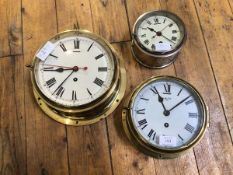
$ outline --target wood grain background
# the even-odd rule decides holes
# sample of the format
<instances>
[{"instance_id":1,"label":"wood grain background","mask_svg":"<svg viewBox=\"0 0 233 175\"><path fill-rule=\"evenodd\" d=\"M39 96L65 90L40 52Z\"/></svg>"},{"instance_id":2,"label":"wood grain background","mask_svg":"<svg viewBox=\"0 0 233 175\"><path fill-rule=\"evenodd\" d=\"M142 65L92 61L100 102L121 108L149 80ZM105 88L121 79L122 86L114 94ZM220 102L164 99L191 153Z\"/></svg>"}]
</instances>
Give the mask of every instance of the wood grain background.
<instances>
[{"instance_id":1,"label":"wood grain background","mask_svg":"<svg viewBox=\"0 0 233 175\"><path fill-rule=\"evenodd\" d=\"M60 175L90 175L94 174L101 175L126 175L130 174L159 175L192 175L196 174L227 175L233 175L233 50L233 0L117 0L0 0L0 175ZM210 115L210 126L202 141L189 153L174 160L158 160L144 155L134 148L127 139L122 129L121 122L121 104L114 113L105 120L93 125L81 127L71 127L60 124L47 117L37 106L33 98L29 72L24 66L31 63L34 54L39 46L54 34L61 31L74 28L75 26L95 32L110 41L124 59L128 77L127 91L126 95L143 80L153 75L174 75L190 82L200 91L209 107ZM164 9L178 14L184 21L187 27L188 38L183 50L174 64L164 69L158 70L149 70L136 63L130 51L130 45L132 26L139 15L149 10L157 10Z\"/></svg>"}]
</instances>

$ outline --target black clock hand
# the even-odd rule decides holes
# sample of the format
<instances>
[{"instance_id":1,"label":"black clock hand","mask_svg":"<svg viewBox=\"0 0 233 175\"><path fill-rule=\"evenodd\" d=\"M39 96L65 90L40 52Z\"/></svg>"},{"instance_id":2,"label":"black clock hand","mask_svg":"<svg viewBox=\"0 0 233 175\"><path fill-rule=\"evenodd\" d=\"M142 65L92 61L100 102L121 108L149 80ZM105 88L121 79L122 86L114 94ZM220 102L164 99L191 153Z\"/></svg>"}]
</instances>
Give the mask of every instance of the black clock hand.
<instances>
[{"instance_id":1,"label":"black clock hand","mask_svg":"<svg viewBox=\"0 0 233 175\"><path fill-rule=\"evenodd\" d=\"M163 102L163 99L160 95L157 89L156 88L155 86L154 88L155 90L158 95L158 100L162 105L164 110L164 114L165 116L169 115L169 112L166 108Z\"/></svg>"},{"instance_id":2,"label":"black clock hand","mask_svg":"<svg viewBox=\"0 0 233 175\"><path fill-rule=\"evenodd\" d=\"M169 110L168 109L169 113L171 111L181 104L188 99L191 95L189 95L189 96L185 98L178 103Z\"/></svg>"},{"instance_id":3,"label":"black clock hand","mask_svg":"<svg viewBox=\"0 0 233 175\"><path fill-rule=\"evenodd\" d=\"M55 90L52 94L53 96L54 94L64 83L75 71L75 69L73 69L73 70L63 81Z\"/></svg>"},{"instance_id":4,"label":"black clock hand","mask_svg":"<svg viewBox=\"0 0 233 175\"><path fill-rule=\"evenodd\" d=\"M161 35L161 36L174 44L177 44L165 36L163 35Z\"/></svg>"},{"instance_id":5,"label":"black clock hand","mask_svg":"<svg viewBox=\"0 0 233 175\"><path fill-rule=\"evenodd\" d=\"M53 71L62 72L68 70L73 70L73 68L66 68L60 67L56 69L48 69L44 68L43 71ZM79 71L80 69L87 70L87 67L78 67Z\"/></svg>"},{"instance_id":6,"label":"black clock hand","mask_svg":"<svg viewBox=\"0 0 233 175\"><path fill-rule=\"evenodd\" d=\"M153 28L147 27L149 30L156 33L156 32Z\"/></svg>"}]
</instances>

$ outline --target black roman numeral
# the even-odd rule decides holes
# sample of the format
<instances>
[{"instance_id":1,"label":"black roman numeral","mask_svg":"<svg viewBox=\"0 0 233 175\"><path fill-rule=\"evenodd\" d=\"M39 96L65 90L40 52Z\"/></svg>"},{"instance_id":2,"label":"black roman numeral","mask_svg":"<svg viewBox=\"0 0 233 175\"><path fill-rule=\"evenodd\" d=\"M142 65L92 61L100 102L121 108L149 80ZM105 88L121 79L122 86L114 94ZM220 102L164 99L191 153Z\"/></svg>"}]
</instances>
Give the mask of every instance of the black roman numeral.
<instances>
[{"instance_id":1,"label":"black roman numeral","mask_svg":"<svg viewBox=\"0 0 233 175\"><path fill-rule=\"evenodd\" d=\"M138 124L141 126L147 124L147 120L145 119L141 119L143 120L138 121Z\"/></svg>"},{"instance_id":2,"label":"black roman numeral","mask_svg":"<svg viewBox=\"0 0 233 175\"><path fill-rule=\"evenodd\" d=\"M160 24L158 18L155 18L155 20L154 18L155 24Z\"/></svg>"},{"instance_id":3,"label":"black roman numeral","mask_svg":"<svg viewBox=\"0 0 233 175\"><path fill-rule=\"evenodd\" d=\"M172 27L173 25L173 23L171 23L170 22L169 27Z\"/></svg>"},{"instance_id":4,"label":"black roman numeral","mask_svg":"<svg viewBox=\"0 0 233 175\"><path fill-rule=\"evenodd\" d=\"M60 87L59 88L57 91L56 95L62 97L63 94L65 90L62 86Z\"/></svg>"},{"instance_id":5,"label":"black roman numeral","mask_svg":"<svg viewBox=\"0 0 233 175\"><path fill-rule=\"evenodd\" d=\"M194 129L194 127L187 123L184 128L186 130L191 133L193 133Z\"/></svg>"},{"instance_id":6,"label":"black roman numeral","mask_svg":"<svg viewBox=\"0 0 233 175\"><path fill-rule=\"evenodd\" d=\"M171 94L171 85L169 84L164 84L164 88L165 92L162 93L164 94Z\"/></svg>"},{"instance_id":7,"label":"black roman numeral","mask_svg":"<svg viewBox=\"0 0 233 175\"><path fill-rule=\"evenodd\" d=\"M178 133L178 137L183 141L184 140Z\"/></svg>"},{"instance_id":8,"label":"black roman numeral","mask_svg":"<svg viewBox=\"0 0 233 175\"><path fill-rule=\"evenodd\" d=\"M177 39L177 37L172 36L171 40L172 39L174 41L178 40Z\"/></svg>"},{"instance_id":9,"label":"black roman numeral","mask_svg":"<svg viewBox=\"0 0 233 175\"><path fill-rule=\"evenodd\" d=\"M165 17L163 23L165 23L167 19Z\"/></svg>"},{"instance_id":10,"label":"black roman numeral","mask_svg":"<svg viewBox=\"0 0 233 175\"><path fill-rule=\"evenodd\" d=\"M48 54L51 56L55 58L59 58L58 57L52 54Z\"/></svg>"},{"instance_id":11,"label":"black roman numeral","mask_svg":"<svg viewBox=\"0 0 233 175\"><path fill-rule=\"evenodd\" d=\"M141 110L136 110L136 113L139 114L145 114L145 109L139 109Z\"/></svg>"},{"instance_id":12,"label":"black roman numeral","mask_svg":"<svg viewBox=\"0 0 233 175\"><path fill-rule=\"evenodd\" d=\"M54 77L52 78L47 81L46 82L47 86L49 86L49 88L53 86L56 82L56 79Z\"/></svg>"},{"instance_id":13,"label":"black roman numeral","mask_svg":"<svg viewBox=\"0 0 233 175\"><path fill-rule=\"evenodd\" d=\"M87 91L90 96L92 96L92 94L88 88L87 87Z\"/></svg>"},{"instance_id":14,"label":"black roman numeral","mask_svg":"<svg viewBox=\"0 0 233 175\"><path fill-rule=\"evenodd\" d=\"M198 117L198 113L189 113L189 117L192 118L197 118Z\"/></svg>"},{"instance_id":15,"label":"black roman numeral","mask_svg":"<svg viewBox=\"0 0 233 175\"><path fill-rule=\"evenodd\" d=\"M181 88L177 95L178 96L179 96L183 89L184 88Z\"/></svg>"},{"instance_id":16,"label":"black roman numeral","mask_svg":"<svg viewBox=\"0 0 233 175\"><path fill-rule=\"evenodd\" d=\"M98 78L97 77L94 81L95 84L101 87L103 85L104 81Z\"/></svg>"},{"instance_id":17,"label":"black roman numeral","mask_svg":"<svg viewBox=\"0 0 233 175\"><path fill-rule=\"evenodd\" d=\"M142 34L144 35L141 35L141 37L146 37L146 34Z\"/></svg>"},{"instance_id":18,"label":"black roman numeral","mask_svg":"<svg viewBox=\"0 0 233 175\"><path fill-rule=\"evenodd\" d=\"M79 49L79 47L80 41L77 39L75 39L74 42L74 49Z\"/></svg>"},{"instance_id":19,"label":"black roman numeral","mask_svg":"<svg viewBox=\"0 0 233 175\"><path fill-rule=\"evenodd\" d=\"M147 136L150 138L154 132L154 131L155 130L151 129L148 134Z\"/></svg>"},{"instance_id":20,"label":"black roman numeral","mask_svg":"<svg viewBox=\"0 0 233 175\"><path fill-rule=\"evenodd\" d=\"M177 33L177 30L172 30L173 35L174 34Z\"/></svg>"},{"instance_id":21,"label":"black roman numeral","mask_svg":"<svg viewBox=\"0 0 233 175\"><path fill-rule=\"evenodd\" d=\"M87 50L89 52L94 43L94 41L89 47Z\"/></svg>"},{"instance_id":22,"label":"black roman numeral","mask_svg":"<svg viewBox=\"0 0 233 175\"><path fill-rule=\"evenodd\" d=\"M101 54L95 57L96 61L97 60L105 55L103 54Z\"/></svg>"},{"instance_id":23,"label":"black roman numeral","mask_svg":"<svg viewBox=\"0 0 233 175\"><path fill-rule=\"evenodd\" d=\"M145 40L144 42L147 46L149 44L149 40Z\"/></svg>"},{"instance_id":24,"label":"black roman numeral","mask_svg":"<svg viewBox=\"0 0 233 175\"><path fill-rule=\"evenodd\" d=\"M98 67L98 72L107 72L107 67Z\"/></svg>"},{"instance_id":25,"label":"black roman numeral","mask_svg":"<svg viewBox=\"0 0 233 175\"><path fill-rule=\"evenodd\" d=\"M147 20L147 24L151 25L152 24L151 21Z\"/></svg>"},{"instance_id":26,"label":"black roman numeral","mask_svg":"<svg viewBox=\"0 0 233 175\"><path fill-rule=\"evenodd\" d=\"M149 101L149 99L143 97L139 98L146 101Z\"/></svg>"},{"instance_id":27,"label":"black roman numeral","mask_svg":"<svg viewBox=\"0 0 233 175\"><path fill-rule=\"evenodd\" d=\"M156 48L154 44L152 44L151 47L151 48L154 52Z\"/></svg>"},{"instance_id":28,"label":"black roman numeral","mask_svg":"<svg viewBox=\"0 0 233 175\"><path fill-rule=\"evenodd\" d=\"M194 101L195 100L191 99L190 100L185 102L186 105L193 103Z\"/></svg>"},{"instance_id":29,"label":"black roman numeral","mask_svg":"<svg viewBox=\"0 0 233 175\"><path fill-rule=\"evenodd\" d=\"M150 89L154 94L158 94L157 90L155 86L154 86L151 88Z\"/></svg>"},{"instance_id":30,"label":"black roman numeral","mask_svg":"<svg viewBox=\"0 0 233 175\"><path fill-rule=\"evenodd\" d=\"M60 46L63 51L66 52L67 50L64 44L62 43L60 43Z\"/></svg>"},{"instance_id":31,"label":"black roman numeral","mask_svg":"<svg viewBox=\"0 0 233 175\"><path fill-rule=\"evenodd\" d=\"M76 90L75 92L73 89L72 94L72 100L75 100L73 101L77 100Z\"/></svg>"}]
</instances>

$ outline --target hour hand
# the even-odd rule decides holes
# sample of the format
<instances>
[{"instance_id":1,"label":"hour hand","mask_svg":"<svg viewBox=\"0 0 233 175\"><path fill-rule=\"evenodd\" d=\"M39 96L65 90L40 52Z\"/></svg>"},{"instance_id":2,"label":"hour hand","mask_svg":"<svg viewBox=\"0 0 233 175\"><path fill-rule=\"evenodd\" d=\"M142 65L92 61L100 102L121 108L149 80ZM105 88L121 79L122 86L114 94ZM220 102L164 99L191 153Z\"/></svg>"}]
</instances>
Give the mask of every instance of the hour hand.
<instances>
[{"instance_id":1,"label":"hour hand","mask_svg":"<svg viewBox=\"0 0 233 175\"><path fill-rule=\"evenodd\" d=\"M50 71L63 72L64 70L64 68L60 68L62 67L55 69L48 69L44 68L43 71ZM72 70L72 69L71 68L71 70Z\"/></svg>"},{"instance_id":2,"label":"hour hand","mask_svg":"<svg viewBox=\"0 0 233 175\"><path fill-rule=\"evenodd\" d=\"M155 32L156 32L153 28L147 27L150 31Z\"/></svg>"}]
</instances>

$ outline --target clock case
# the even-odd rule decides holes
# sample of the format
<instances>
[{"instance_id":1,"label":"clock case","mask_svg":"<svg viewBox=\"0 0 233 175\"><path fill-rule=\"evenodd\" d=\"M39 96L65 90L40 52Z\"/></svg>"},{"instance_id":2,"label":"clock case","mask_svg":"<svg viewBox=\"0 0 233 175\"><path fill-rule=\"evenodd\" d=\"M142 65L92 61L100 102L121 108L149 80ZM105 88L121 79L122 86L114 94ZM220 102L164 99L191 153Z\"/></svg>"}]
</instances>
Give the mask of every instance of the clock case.
<instances>
[{"instance_id":1,"label":"clock case","mask_svg":"<svg viewBox=\"0 0 233 175\"><path fill-rule=\"evenodd\" d=\"M132 53L137 62L138 62L142 65L148 68L155 69L163 68L168 66L173 63L176 59L180 51L186 40L187 36L186 28L185 27L184 23L176 14L166 11L160 10L162 11L153 11L147 12L141 15L136 21L134 25L133 30L131 48ZM179 44L176 48L170 51L166 52L153 52L149 50L141 44L138 38L137 34L137 30L142 21L143 21L147 18L154 15L159 15L167 17L175 21L179 28L184 34L182 41Z\"/></svg>"},{"instance_id":2,"label":"clock case","mask_svg":"<svg viewBox=\"0 0 233 175\"><path fill-rule=\"evenodd\" d=\"M145 154L156 158L163 159L168 159L175 158L185 153L197 144L202 138L203 137L207 127L209 126L209 117L208 108L200 94L192 85L188 83L181 79L171 76L159 76L157 77L152 77L138 85L135 89L129 96L126 100L122 111L122 122L123 128L127 137L133 145ZM197 95L198 99L200 102L203 112L203 123L199 131L199 132L194 139L187 144L183 146L176 149L168 149L170 148L165 149L154 146L151 144L140 135L135 128L132 119L132 112L131 114L132 105L138 93L146 86L152 82L160 79L175 80L181 82L184 86L193 91Z\"/></svg>"},{"instance_id":3,"label":"clock case","mask_svg":"<svg viewBox=\"0 0 233 175\"><path fill-rule=\"evenodd\" d=\"M110 57L113 57L115 70L112 82L109 89L105 93L95 100L90 103L82 105L75 107L69 107L61 105L49 99L42 93L37 85L35 77L35 68L36 70L35 64L40 60L35 55L31 67L31 78L33 89L33 91L36 101L41 109L50 117L58 122L63 124L77 126L82 125L86 125L95 123L106 117L110 114L116 109L123 97L125 92L126 86L126 73L123 62L122 58L118 55L114 49L106 40L101 37L86 30L68 30L57 34L48 40L51 42L56 42L56 41L69 36L81 36L90 38L94 40L100 44L108 53ZM39 50L36 53L44 46L45 42Z\"/></svg>"}]
</instances>

